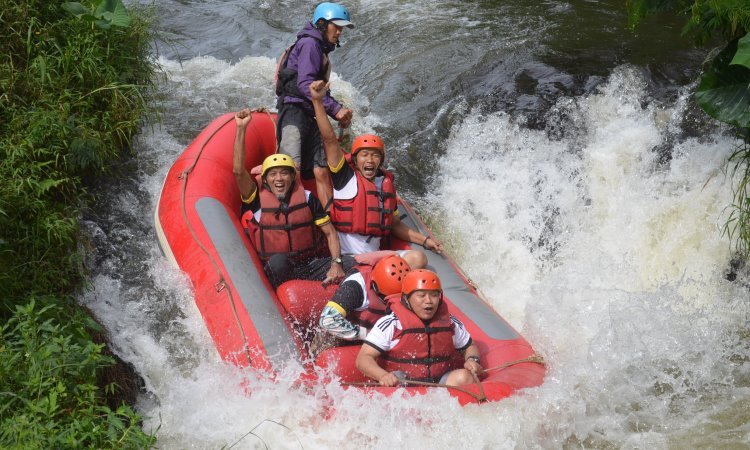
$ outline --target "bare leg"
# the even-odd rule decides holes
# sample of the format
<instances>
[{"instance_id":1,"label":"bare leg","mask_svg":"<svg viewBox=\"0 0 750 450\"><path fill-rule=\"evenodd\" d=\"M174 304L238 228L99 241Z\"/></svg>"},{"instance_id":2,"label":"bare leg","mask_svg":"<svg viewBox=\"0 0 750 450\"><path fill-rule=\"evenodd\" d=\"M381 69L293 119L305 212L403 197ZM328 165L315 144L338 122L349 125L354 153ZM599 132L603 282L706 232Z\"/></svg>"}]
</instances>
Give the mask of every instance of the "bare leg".
<instances>
[{"instance_id":1,"label":"bare leg","mask_svg":"<svg viewBox=\"0 0 750 450\"><path fill-rule=\"evenodd\" d=\"M461 369L455 369L449 373L445 382L446 385L459 386L466 385L474 383L474 378L471 372L463 368Z\"/></svg>"},{"instance_id":2,"label":"bare leg","mask_svg":"<svg viewBox=\"0 0 750 450\"><path fill-rule=\"evenodd\" d=\"M420 269L426 267L428 260L426 255L423 251L419 250L410 250L403 254L403 259L407 262L412 270Z\"/></svg>"}]
</instances>

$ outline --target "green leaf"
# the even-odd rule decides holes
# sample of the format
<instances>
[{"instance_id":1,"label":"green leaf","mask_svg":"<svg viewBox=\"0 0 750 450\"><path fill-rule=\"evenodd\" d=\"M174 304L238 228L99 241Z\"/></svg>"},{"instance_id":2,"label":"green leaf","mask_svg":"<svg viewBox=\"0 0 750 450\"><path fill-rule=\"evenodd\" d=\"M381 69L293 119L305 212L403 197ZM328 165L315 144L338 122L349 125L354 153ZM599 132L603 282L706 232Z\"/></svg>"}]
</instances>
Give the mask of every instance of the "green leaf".
<instances>
[{"instance_id":1,"label":"green leaf","mask_svg":"<svg viewBox=\"0 0 750 450\"><path fill-rule=\"evenodd\" d=\"M112 17L111 24L115 26L125 27L130 26L131 18L122 2L118 1Z\"/></svg>"},{"instance_id":2,"label":"green leaf","mask_svg":"<svg viewBox=\"0 0 750 450\"><path fill-rule=\"evenodd\" d=\"M105 12L114 12L116 5L117 0L102 0L94 12L94 14L97 18L101 18Z\"/></svg>"},{"instance_id":3,"label":"green leaf","mask_svg":"<svg viewBox=\"0 0 750 450\"><path fill-rule=\"evenodd\" d=\"M99 28L108 29L112 26L126 27L129 26L131 19L124 5L121 0L102 0L93 13L93 16L97 19L96 24Z\"/></svg>"},{"instance_id":4,"label":"green leaf","mask_svg":"<svg viewBox=\"0 0 750 450\"><path fill-rule=\"evenodd\" d=\"M88 14L90 15L93 12L78 2L66 2L62 4L62 8L65 10L78 17Z\"/></svg>"},{"instance_id":5,"label":"green leaf","mask_svg":"<svg viewBox=\"0 0 750 450\"><path fill-rule=\"evenodd\" d=\"M712 61L709 67L702 77L700 84L695 94L696 101L710 116L720 121L743 128L750 128L750 69L741 65L730 65L730 62L737 51L737 39L727 45Z\"/></svg>"},{"instance_id":6,"label":"green leaf","mask_svg":"<svg viewBox=\"0 0 750 450\"><path fill-rule=\"evenodd\" d=\"M47 180L42 180L39 184L39 192L43 194L50 190L52 188L57 186L67 180L61 180L45 179Z\"/></svg>"},{"instance_id":7,"label":"green leaf","mask_svg":"<svg viewBox=\"0 0 750 450\"><path fill-rule=\"evenodd\" d=\"M730 65L740 65L745 67L750 68L750 31L745 36L738 41L738 45L736 53L734 57L730 63Z\"/></svg>"},{"instance_id":8,"label":"green leaf","mask_svg":"<svg viewBox=\"0 0 750 450\"><path fill-rule=\"evenodd\" d=\"M58 395L56 391L51 391L48 397L48 410L49 414L51 414L55 412L57 408L57 399Z\"/></svg>"}]
</instances>

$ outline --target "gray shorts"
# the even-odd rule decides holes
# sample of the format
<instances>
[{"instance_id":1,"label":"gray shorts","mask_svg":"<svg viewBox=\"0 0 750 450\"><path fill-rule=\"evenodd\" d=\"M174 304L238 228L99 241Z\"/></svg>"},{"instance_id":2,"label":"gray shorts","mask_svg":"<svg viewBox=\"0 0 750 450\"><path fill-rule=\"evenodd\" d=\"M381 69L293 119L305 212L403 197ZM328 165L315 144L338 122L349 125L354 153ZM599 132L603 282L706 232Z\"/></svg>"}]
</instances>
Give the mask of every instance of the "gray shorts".
<instances>
[{"instance_id":1,"label":"gray shorts","mask_svg":"<svg viewBox=\"0 0 750 450\"><path fill-rule=\"evenodd\" d=\"M301 105L286 103L281 107L278 115L277 136L279 143L279 152L288 155L299 165L302 176L308 179L312 177L312 170L316 167L327 167L327 161L320 134L315 118L308 113Z\"/></svg>"},{"instance_id":2,"label":"gray shorts","mask_svg":"<svg viewBox=\"0 0 750 450\"><path fill-rule=\"evenodd\" d=\"M445 384L449 375L452 371L450 369L449 371L442 375L438 381L435 381L439 384ZM401 379L408 379L405 372L401 371L394 371L393 374L397 377Z\"/></svg>"}]
</instances>

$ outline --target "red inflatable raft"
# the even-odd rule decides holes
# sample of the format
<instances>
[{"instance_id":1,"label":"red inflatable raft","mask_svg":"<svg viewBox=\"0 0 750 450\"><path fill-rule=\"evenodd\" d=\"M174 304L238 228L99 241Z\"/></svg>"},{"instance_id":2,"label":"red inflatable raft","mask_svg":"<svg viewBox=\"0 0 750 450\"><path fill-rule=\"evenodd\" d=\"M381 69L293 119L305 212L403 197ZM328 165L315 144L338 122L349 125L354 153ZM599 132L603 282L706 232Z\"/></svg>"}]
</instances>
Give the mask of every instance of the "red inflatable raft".
<instances>
[{"instance_id":1,"label":"red inflatable raft","mask_svg":"<svg viewBox=\"0 0 750 450\"><path fill-rule=\"evenodd\" d=\"M318 282L289 281L274 291L262 269L262 264L239 222L240 197L233 174L232 166L235 125L233 114L225 114L209 124L176 160L166 177L155 214L155 225L160 246L166 257L189 276L194 289L195 301L221 357L236 364L273 372L275 368L295 359L307 367L310 378L327 371L315 370L314 366L331 367L346 385L388 393L404 388L416 394L436 387L414 386L395 388L373 387L355 367L354 362L359 346L336 347L325 350L313 361L307 352L306 331L315 327L321 310L333 293L334 286L324 290ZM439 274L450 311L464 323L480 350L482 367L490 369L481 379L481 383L448 390L463 404L487 400L496 402L520 389L540 385L543 380L545 368L528 343L480 297L477 291L449 257L426 251L430 268ZM259 165L266 156L275 152L275 116L265 112L255 112L246 134L246 163L249 168ZM430 231L406 202L399 200L399 213L406 224L428 235ZM391 249L409 249L410 245L392 238Z\"/></svg>"}]
</instances>

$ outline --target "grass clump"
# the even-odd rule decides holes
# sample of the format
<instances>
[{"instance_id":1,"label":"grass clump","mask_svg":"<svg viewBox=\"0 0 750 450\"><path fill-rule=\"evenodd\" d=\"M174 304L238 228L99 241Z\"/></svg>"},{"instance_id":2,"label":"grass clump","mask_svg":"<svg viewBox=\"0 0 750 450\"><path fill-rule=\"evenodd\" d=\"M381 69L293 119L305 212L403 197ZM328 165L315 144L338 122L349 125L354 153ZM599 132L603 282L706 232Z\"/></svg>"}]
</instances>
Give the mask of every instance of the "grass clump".
<instances>
[{"instance_id":1,"label":"grass clump","mask_svg":"<svg viewBox=\"0 0 750 450\"><path fill-rule=\"evenodd\" d=\"M149 57L151 37L144 10L132 15L119 0L102 0L64 3L41 0L3 0L0 9L0 285L2 337L0 350L0 448L142 448L151 445L153 439L136 426L140 417L128 406L107 407L118 394L114 386L96 383L102 370L114 362L90 336L96 324L78 308L74 298L86 280L79 247L79 212L94 196L86 189L87 183L107 173L114 162L129 152L131 140L151 111L147 102L156 68Z\"/></svg>"},{"instance_id":2,"label":"grass clump","mask_svg":"<svg viewBox=\"0 0 750 450\"><path fill-rule=\"evenodd\" d=\"M0 373L3 377L0 407L0 442L3 448L33 449L66 448L145 448L154 444L154 438L143 433L138 426L138 418L128 406L122 405L113 410L101 401L101 389L96 382L98 373L113 363L110 357L102 353L103 345L94 343L86 330L87 317L79 316L70 321L66 312L51 299L38 299L49 306L39 306L36 299L23 306L18 306L8 322L0 328ZM117 386L110 384L103 388L107 393L116 393Z\"/></svg>"}]
</instances>

